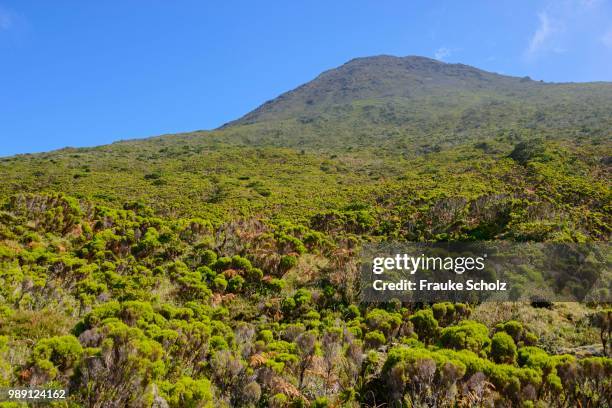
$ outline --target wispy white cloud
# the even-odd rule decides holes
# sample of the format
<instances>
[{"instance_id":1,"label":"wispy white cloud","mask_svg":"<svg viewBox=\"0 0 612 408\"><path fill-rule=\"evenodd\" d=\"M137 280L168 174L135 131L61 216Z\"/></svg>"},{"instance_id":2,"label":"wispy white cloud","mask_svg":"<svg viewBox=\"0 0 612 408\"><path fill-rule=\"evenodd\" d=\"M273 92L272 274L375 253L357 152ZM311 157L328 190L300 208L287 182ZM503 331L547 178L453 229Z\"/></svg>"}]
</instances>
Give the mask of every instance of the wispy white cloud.
<instances>
[{"instance_id":1,"label":"wispy white cloud","mask_svg":"<svg viewBox=\"0 0 612 408\"><path fill-rule=\"evenodd\" d=\"M599 43L611 48L612 38L612 28L602 36L601 26L603 22L612 18L612 9L606 0L549 0L537 15L538 23L525 46L523 57L530 62L545 55L577 52L585 49L585 44L592 44Z\"/></svg>"},{"instance_id":2,"label":"wispy white cloud","mask_svg":"<svg viewBox=\"0 0 612 408\"><path fill-rule=\"evenodd\" d=\"M601 38L601 42L608 48L612 49L612 27L608 29L608 30Z\"/></svg>"},{"instance_id":3,"label":"wispy white cloud","mask_svg":"<svg viewBox=\"0 0 612 408\"><path fill-rule=\"evenodd\" d=\"M530 39L528 47L526 51L527 56L532 57L542 51L546 46L549 41L552 37L555 31L555 29L547 12L542 12L538 14L539 24L536 30Z\"/></svg>"},{"instance_id":4,"label":"wispy white cloud","mask_svg":"<svg viewBox=\"0 0 612 408\"><path fill-rule=\"evenodd\" d=\"M441 61L448 57L452 54L452 52L449 48L443 47L441 47L436 50L434 54L434 58Z\"/></svg>"}]
</instances>

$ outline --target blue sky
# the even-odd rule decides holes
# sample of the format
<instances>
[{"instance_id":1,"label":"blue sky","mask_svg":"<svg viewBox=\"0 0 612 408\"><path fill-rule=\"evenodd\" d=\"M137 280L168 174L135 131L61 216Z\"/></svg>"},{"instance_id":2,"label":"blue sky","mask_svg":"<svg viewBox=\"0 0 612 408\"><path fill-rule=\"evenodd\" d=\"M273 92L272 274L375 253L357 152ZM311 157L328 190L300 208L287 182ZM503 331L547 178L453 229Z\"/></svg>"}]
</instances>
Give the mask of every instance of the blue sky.
<instances>
[{"instance_id":1,"label":"blue sky","mask_svg":"<svg viewBox=\"0 0 612 408\"><path fill-rule=\"evenodd\" d=\"M612 0L407 1L316 0L300 1L209 1L123 0L88 1L0 0L0 156L49 150L69 146L93 146L119 140L216 127L243 114L266 101L311 79L322 71L339 65L354 57L382 54L427 56L449 62L461 62L492 71L548 81L612 81Z\"/></svg>"}]
</instances>

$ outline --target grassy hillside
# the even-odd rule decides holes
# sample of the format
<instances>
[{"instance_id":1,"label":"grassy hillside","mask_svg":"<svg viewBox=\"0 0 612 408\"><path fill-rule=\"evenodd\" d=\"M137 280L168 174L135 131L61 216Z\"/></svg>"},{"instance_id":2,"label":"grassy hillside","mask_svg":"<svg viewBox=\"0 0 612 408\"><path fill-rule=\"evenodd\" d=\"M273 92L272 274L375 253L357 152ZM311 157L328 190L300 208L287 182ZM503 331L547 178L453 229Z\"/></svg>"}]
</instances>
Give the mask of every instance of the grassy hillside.
<instances>
[{"instance_id":1,"label":"grassy hillside","mask_svg":"<svg viewBox=\"0 0 612 408\"><path fill-rule=\"evenodd\" d=\"M446 64L420 57L383 57L355 59L276 99L220 129L0 159L0 386L32 386L69 389L69 406L197 407L202 406L377 406L402 403L406 406L609 406L612 389L611 305L547 304L368 304L358 303L358 266L360 245L370 241L424 241L495 240L584 242L609 240L611 232L612 84L549 84L494 74L459 64Z\"/></svg>"},{"instance_id":2,"label":"grassy hillside","mask_svg":"<svg viewBox=\"0 0 612 408\"><path fill-rule=\"evenodd\" d=\"M406 224L412 219L433 216L431 211L444 202L460 197L460 210L479 200L503 207L508 216L528 211L530 216L515 217L517 223L533 222L550 224L556 230L568 229L591 239L608 239L610 232L609 206L610 142L604 138L589 140L522 139L506 135L427 153L394 153L368 148L342 153L307 153L287 148L263 147L241 147L211 141L208 135L189 135L122 143L91 149L71 149L45 154L4 159L0 163L0 171L3 181L0 192L4 198L21 193L59 192L122 209L126 203L139 202L153 208L162 216L196 216L208 219L216 225L241 217L284 219L309 224L319 214L359 204L370 212L375 224L394 222L393 232L370 229L367 234L385 235L412 240L421 236L404 236ZM483 221L472 216L464 220L459 238ZM513 235L509 222L497 221L500 235ZM523 152L524 157L511 158L514 151ZM428 231L419 229L418 233L429 240ZM451 233L442 225L439 233Z\"/></svg>"}]
</instances>

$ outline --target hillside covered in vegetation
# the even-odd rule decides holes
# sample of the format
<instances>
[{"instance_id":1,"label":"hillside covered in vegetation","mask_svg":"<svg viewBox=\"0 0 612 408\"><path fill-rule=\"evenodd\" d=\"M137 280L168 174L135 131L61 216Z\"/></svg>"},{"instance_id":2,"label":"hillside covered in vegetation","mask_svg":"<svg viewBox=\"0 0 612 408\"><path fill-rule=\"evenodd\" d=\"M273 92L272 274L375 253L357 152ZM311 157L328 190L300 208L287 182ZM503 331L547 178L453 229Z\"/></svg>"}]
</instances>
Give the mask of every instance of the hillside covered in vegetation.
<instances>
[{"instance_id":1,"label":"hillside covered in vegetation","mask_svg":"<svg viewBox=\"0 0 612 408\"><path fill-rule=\"evenodd\" d=\"M447 64L425 58L380 56L353 60L217 129L122 142L103 146L0 158L0 386L68 388L69 400L57 406L120 407L287 407L392 406L607 407L612 403L612 309L606 304L548 303L416 304L359 302L359 250L364 243L392 241L426 242L492 240L551 242L608 242L611 235L612 83L554 84L493 74L460 64Z\"/></svg>"}]
</instances>

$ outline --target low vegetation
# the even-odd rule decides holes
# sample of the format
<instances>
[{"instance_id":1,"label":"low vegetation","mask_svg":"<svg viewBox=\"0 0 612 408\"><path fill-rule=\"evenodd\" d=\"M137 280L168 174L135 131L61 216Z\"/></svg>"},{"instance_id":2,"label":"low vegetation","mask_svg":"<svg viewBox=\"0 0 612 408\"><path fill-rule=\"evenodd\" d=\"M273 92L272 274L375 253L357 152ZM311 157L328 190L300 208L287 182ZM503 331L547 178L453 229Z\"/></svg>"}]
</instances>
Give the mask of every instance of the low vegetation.
<instances>
[{"instance_id":1,"label":"low vegetation","mask_svg":"<svg viewBox=\"0 0 612 408\"><path fill-rule=\"evenodd\" d=\"M605 85L547 85L453 67L435 88L384 98L368 86L346 90L351 100L320 100L321 93L291 95L296 104L272 104L221 130L0 159L0 386L67 388L70 398L57 406L200 407L350 407L354 406L459 407L606 407L612 405L611 312L607 304L439 303L359 303L359 250L364 243L387 241L454 241L493 240L577 242L608 241L611 233L610 190L610 110L604 106L612 97Z\"/></svg>"}]
</instances>

